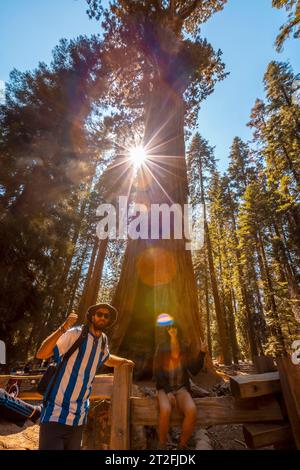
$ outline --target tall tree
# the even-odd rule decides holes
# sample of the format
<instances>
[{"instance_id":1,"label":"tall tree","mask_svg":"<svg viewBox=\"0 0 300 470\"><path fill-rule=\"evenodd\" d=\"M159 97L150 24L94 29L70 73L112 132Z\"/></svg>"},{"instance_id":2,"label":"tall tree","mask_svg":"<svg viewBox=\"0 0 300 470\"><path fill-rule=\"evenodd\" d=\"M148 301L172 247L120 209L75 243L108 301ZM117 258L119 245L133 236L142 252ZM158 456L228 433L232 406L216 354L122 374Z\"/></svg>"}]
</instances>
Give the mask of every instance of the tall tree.
<instances>
[{"instance_id":1,"label":"tall tree","mask_svg":"<svg viewBox=\"0 0 300 470\"><path fill-rule=\"evenodd\" d=\"M1 247L0 273L1 279L1 337L5 337L9 347L9 357L13 360L15 353L21 355L22 351L18 344L19 339L26 345L26 339L35 324L44 324L54 305L61 304L56 301L63 286L58 280L66 281L70 265L70 255L78 237L77 233L81 223L84 202L99 155L99 148L95 148L88 120L96 101L100 99L106 88L106 80L96 80L94 76L105 76L105 69L101 61L101 40L81 37L73 41L62 40L53 52L53 60L49 67L42 62L35 71L22 73L14 70L6 87L6 101L0 108L0 158L2 170L0 180L1 229L0 233ZM18 336L23 327L25 335Z\"/></svg>"},{"instance_id":2,"label":"tall tree","mask_svg":"<svg viewBox=\"0 0 300 470\"><path fill-rule=\"evenodd\" d=\"M300 243L300 210L298 198L299 192L299 150L299 135L300 107L292 100L294 75L289 65L284 63L270 62L264 78L267 98L267 102L257 101L252 111L250 125L254 130L254 138L265 163L266 181L272 202L273 212L273 228L275 233L273 239L274 248L282 263L291 300L294 304L295 318L299 317L297 305L299 304L299 277L297 267L300 257L299 247Z\"/></svg>"},{"instance_id":3,"label":"tall tree","mask_svg":"<svg viewBox=\"0 0 300 470\"><path fill-rule=\"evenodd\" d=\"M208 197L206 183L208 177L212 178L212 176L216 171L216 165L213 148L209 146L207 141L201 137L199 133L196 133L192 140L188 154L188 174L190 182L190 190L192 202L201 203L203 208L204 229L205 241L205 262L207 258L208 263L216 316L218 325L219 339L222 355L226 364L231 364L231 359L230 348L226 328L224 305L221 301L220 296L217 279L210 233L208 224L207 209L206 205ZM206 300L206 309L210 308L209 307L209 302ZM204 265L206 271L206 261ZM206 316L209 312L206 310Z\"/></svg>"},{"instance_id":4,"label":"tall tree","mask_svg":"<svg viewBox=\"0 0 300 470\"><path fill-rule=\"evenodd\" d=\"M88 0L90 16L103 17L104 35L119 102L130 108L143 105L145 127L144 143L149 159L139 173L138 183L140 190L137 198L149 207L151 203L178 203L182 208L187 199L187 188L184 141L184 121L195 122L200 102L213 91L215 82L224 77L224 67L220 59L220 51L215 53L207 41L200 38L199 26L224 7L225 0L207 0L183 2L163 1L113 1L107 9L102 8L102 1ZM168 240L131 240L128 244L120 280L113 302L122 314L113 339L114 346L132 354L132 344L135 344L136 357L147 353L151 358L153 351L153 341L154 315L167 309L180 323L186 336L192 340L193 346L198 347L201 331L191 254L185 250L185 240ZM130 328L130 322L135 323L135 328ZM182 309L182 299L185 299L185 307Z\"/></svg>"}]
</instances>

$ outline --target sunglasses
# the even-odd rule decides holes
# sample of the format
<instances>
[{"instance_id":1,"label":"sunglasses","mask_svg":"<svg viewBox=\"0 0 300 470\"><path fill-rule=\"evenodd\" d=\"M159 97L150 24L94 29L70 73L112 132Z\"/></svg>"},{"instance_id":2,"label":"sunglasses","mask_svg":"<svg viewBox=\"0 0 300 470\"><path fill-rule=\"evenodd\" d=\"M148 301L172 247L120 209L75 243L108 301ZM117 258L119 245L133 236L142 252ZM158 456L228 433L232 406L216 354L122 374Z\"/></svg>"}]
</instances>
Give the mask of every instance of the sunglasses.
<instances>
[{"instance_id":1,"label":"sunglasses","mask_svg":"<svg viewBox=\"0 0 300 470\"><path fill-rule=\"evenodd\" d=\"M110 313L96 312L95 315L96 316L99 318L109 319L111 316L111 314Z\"/></svg>"}]
</instances>

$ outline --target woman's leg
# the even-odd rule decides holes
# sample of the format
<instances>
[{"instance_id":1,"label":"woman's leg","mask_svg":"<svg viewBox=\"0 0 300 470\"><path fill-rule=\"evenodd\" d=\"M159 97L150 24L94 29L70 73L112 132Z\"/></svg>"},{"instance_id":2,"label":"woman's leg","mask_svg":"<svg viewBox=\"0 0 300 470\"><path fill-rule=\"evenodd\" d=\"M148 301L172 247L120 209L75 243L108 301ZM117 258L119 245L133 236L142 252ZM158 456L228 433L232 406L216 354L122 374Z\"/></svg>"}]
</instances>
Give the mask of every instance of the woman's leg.
<instances>
[{"instance_id":1,"label":"woman's leg","mask_svg":"<svg viewBox=\"0 0 300 470\"><path fill-rule=\"evenodd\" d=\"M159 442L162 447L166 444L169 429L170 417L172 409L171 404L167 395L163 389L160 389L157 394L159 406L159 421L158 426Z\"/></svg>"},{"instance_id":2,"label":"woman's leg","mask_svg":"<svg viewBox=\"0 0 300 470\"><path fill-rule=\"evenodd\" d=\"M187 389L183 387L183 388L179 389L176 395L176 400L178 408L184 415L184 419L182 425L182 430L179 444L185 447L194 430L196 422L197 410L196 406L190 394Z\"/></svg>"}]
</instances>

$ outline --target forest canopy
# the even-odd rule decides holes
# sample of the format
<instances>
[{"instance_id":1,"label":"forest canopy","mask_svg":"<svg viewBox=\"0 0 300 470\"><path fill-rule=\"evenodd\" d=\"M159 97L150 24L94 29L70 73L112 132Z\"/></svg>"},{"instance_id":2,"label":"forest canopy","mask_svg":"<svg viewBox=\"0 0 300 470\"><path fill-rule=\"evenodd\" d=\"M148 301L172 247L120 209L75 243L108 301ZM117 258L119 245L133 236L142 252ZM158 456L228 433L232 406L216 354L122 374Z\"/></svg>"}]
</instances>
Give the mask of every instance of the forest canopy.
<instances>
[{"instance_id":1,"label":"forest canopy","mask_svg":"<svg viewBox=\"0 0 300 470\"><path fill-rule=\"evenodd\" d=\"M219 169L213 142L208 142L202 134L198 116L201 105L227 77L228 71L220 50L215 50L202 34L201 26L226 6L226 0L140 1L113 0L106 8L99 0L87 0L87 14L101 24L103 35L63 40L54 48L51 64L40 62L34 70L23 72L13 69L6 87L5 100L0 106L0 279L0 339L6 339L10 361L33 359L38 344L75 308L84 322L87 307L99 301L112 302L120 311L120 320L111 339L114 349L120 349L136 360L141 370L149 366L147 360L153 356L155 315L169 308L195 344L201 337L207 340L211 357L227 364L253 360L260 355L275 356L289 351L292 341L299 336L300 310L300 105L294 97L297 74L285 61L271 61L265 70L263 99L257 98L249 112L249 127L254 135L248 143L235 135L228 156L229 164L225 173ZM193 206L202 203L204 239L202 250L187 253L182 242L174 239L153 244L130 240L99 240L96 233L98 205L109 202L115 205L119 195L128 195L129 204L173 201L183 206L188 200ZM273 0L273 7L286 9L289 21L281 28L275 45L280 50L288 36L299 37L299 0ZM148 149L148 161L138 170L128 158L128 149L137 144Z\"/></svg>"}]
</instances>

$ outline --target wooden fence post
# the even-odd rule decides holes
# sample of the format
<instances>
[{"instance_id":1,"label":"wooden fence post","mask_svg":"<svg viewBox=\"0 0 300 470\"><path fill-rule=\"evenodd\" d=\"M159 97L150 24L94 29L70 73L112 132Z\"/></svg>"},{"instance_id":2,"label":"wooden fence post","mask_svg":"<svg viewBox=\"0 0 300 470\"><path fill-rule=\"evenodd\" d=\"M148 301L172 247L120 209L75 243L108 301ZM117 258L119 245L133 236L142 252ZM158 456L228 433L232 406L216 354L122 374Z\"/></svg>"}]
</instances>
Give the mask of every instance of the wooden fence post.
<instances>
[{"instance_id":1,"label":"wooden fence post","mask_svg":"<svg viewBox=\"0 0 300 470\"><path fill-rule=\"evenodd\" d=\"M111 428L110 449L115 450L126 450L130 448L130 400L132 385L132 368L129 364L124 364L114 369L114 379L111 406Z\"/></svg>"},{"instance_id":2,"label":"wooden fence post","mask_svg":"<svg viewBox=\"0 0 300 470\"><path fill-rule=\"evenodd\" d=\"M293 435L297 449L300 450L300 365L294 365L289 357L283 357L276 360L280 378L283 396L287 411Z\"/></svg>"}]
</instances>

